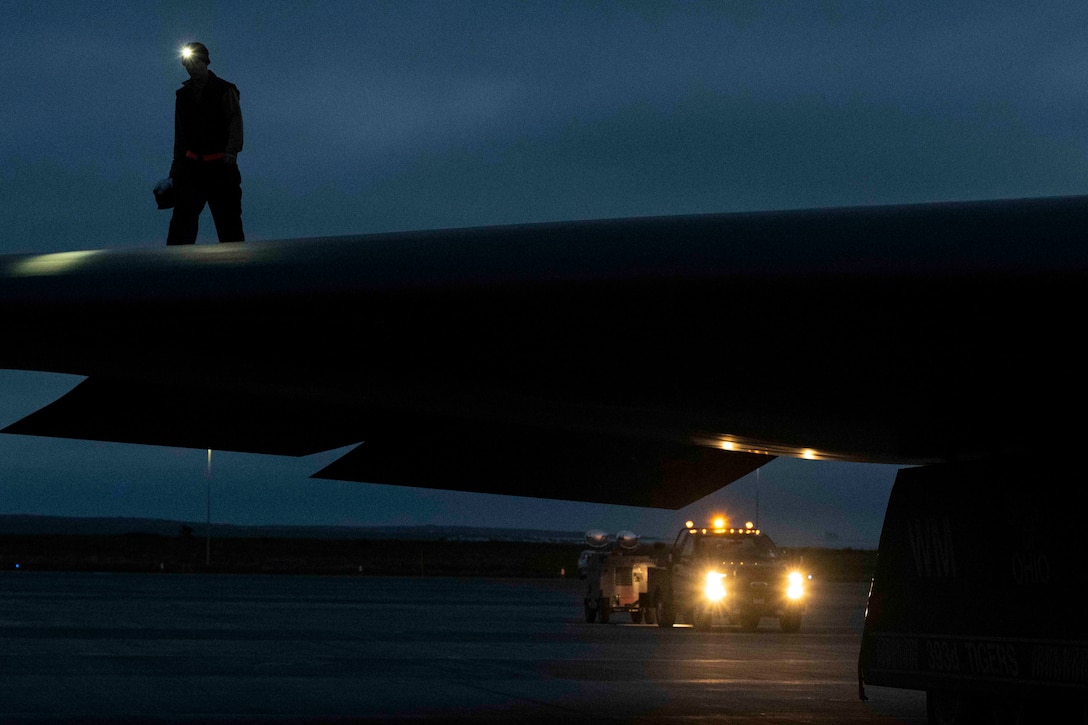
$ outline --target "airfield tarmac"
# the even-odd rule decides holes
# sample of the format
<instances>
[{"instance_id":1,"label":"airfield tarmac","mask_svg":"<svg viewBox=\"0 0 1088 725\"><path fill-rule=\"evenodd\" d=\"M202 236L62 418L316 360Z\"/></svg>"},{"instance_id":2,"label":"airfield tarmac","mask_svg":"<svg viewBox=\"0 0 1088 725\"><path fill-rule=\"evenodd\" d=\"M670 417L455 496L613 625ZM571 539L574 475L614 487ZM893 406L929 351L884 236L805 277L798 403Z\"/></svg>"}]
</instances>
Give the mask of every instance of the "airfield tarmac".
<instances>
[{"instance_id":1,"label":"airfield tarmac","mask_svg":"<svg viewBox=\"0 0 1088 725\"><path fill-rule=\"evenodd\" d=\"M783 635L769 618L755 634L720 625L711 632L630 624L628 615L617 613L608 625L584 623L579 580L116 574L2 572L0 576L0 722L306 722L395 721L661 723L925 723L924 697L920 693L869 687L870 702L858 701L856 667L867 584L817 582L801 634Z\"/></svg>"}]
</instances>

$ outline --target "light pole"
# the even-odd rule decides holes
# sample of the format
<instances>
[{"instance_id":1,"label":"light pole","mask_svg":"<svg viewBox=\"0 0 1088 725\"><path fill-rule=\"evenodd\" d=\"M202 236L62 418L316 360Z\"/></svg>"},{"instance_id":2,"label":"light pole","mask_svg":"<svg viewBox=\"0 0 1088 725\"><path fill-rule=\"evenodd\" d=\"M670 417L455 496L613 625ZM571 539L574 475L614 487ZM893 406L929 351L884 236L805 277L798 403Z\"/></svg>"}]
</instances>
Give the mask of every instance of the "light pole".
<instances>
[{"instance_id":1,"label":"light pole","mask_svg":"<svg viewBox=\"0 0 1088 725\"><path fill-rule=\"evenodd\" d=\"M759 495L760 481L760 468L756 468L755 503L755 525L758 530L760 527L760 499Z\"/></svg>"},{"instance_id":2,"label":"light pole","mask_svg":"<svg viewBox=\"0 0 1088 725\"><path fill-rule=\"evenodd\" d=\"M212 456L212 449L207 449L206 476L205 474L206 482L206 567L210 565L210 550L211 528L211 507L210 498L211 488Z\"/></svg>"}]
</instances>

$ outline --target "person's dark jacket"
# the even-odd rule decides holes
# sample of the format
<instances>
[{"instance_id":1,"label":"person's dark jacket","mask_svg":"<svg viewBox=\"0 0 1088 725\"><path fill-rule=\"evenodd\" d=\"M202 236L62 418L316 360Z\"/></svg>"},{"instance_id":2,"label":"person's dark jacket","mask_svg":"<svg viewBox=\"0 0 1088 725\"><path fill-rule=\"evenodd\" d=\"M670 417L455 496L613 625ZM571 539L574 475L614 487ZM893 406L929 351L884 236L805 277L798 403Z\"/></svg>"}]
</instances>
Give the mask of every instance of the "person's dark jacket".
<instances>
[{"instance_id":1,"label":"person's dark jacket","mask_svg":"<svg viewBox=\"0 0 1088 725\"><path fill-rule=\"evenodd\" d=\"M236 86L209 71L207 81L201 89L190 78L176 91L174 157L171 174L179 161L194 154L200 157L227 153L235 156L243 149L242 118L240 107L240 94Z\"/></svg>"}]
</instances>

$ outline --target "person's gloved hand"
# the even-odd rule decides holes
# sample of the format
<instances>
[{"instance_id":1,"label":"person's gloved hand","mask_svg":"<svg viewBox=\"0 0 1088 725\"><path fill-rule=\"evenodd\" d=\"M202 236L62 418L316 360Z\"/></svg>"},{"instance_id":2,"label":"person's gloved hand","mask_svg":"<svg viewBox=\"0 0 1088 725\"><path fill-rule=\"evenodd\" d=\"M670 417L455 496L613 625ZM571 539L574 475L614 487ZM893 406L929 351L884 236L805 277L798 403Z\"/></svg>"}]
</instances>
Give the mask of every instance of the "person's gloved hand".
<instances>
[{"instance_id":1,"label":"person's gloved hand","mask_svg":"<svg viewBox=\"0 0 1088 725\"><path fill-rule=\"evenodd\" d=\"M154 196L158 209L169 209L174 207L174 201L173 178L167 177L157 182L153 189Z\"/></svg>"}]
</instances>

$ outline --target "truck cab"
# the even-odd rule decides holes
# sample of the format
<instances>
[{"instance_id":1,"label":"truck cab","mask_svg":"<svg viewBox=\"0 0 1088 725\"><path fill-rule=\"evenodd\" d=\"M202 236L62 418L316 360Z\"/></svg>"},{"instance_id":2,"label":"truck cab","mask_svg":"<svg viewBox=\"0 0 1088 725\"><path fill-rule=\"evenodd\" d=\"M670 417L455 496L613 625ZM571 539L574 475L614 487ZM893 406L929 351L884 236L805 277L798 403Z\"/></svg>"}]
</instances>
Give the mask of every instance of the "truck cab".
<instances>
[{"instance_id":1,"label":"truck cab","mask_svg":"<svg viewBox=\"0 0 1088 725\"><path fill-rule=\"evenodd\" d=\"M710 629L716 620L739 624L744 630L755 630L765 616L778 618L782 632L798 632L805 609L805 575L791 563L770 538L749 522L744 527L729 527L722 518L707 527L696 527L692 521L680 531L664 565L650 570L648 574L648 589L652 597L659 626L670 627L679 620L684 620L700 629Z\"/></svg>"}]
</instances>

